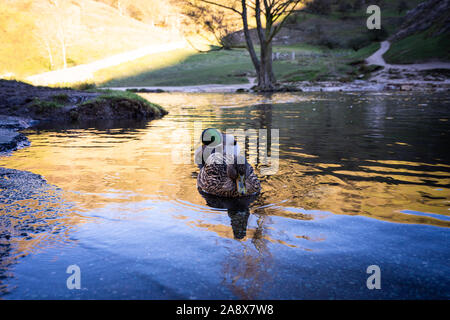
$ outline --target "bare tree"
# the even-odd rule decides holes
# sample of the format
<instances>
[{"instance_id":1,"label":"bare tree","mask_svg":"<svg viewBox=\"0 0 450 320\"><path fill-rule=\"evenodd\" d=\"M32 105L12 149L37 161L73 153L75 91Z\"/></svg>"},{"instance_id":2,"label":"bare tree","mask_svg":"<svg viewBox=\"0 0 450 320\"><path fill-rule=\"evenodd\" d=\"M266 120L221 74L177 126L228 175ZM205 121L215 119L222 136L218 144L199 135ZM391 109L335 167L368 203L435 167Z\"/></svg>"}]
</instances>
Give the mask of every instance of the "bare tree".
<instances>
[{"instance_id":1,"label":"bare tree","mask_svg":"<svg viewBox=\"0 0 450 320\"><path fill-rule=\"evenodd\" d=\"M223 49L231 49L231 44L228 35L234 31L238 30L235 26L235 22L227 16L222 8L216 6L212 6L204 3L200 0L183 0L184 8L183 12L184 16L188 18L190 27L192 27L184 31L191 32L195 29L194 33L204 38L208 41L212 39L208 36L212 35L216 43ZM202 52L201 50L197 49L195 50Z\"/></svg>"},{"instance_id":2,"label":"bare tree","mask_svg":"<svg viewBox=\"0 0 450 320\"><path fill-rule=\"evenodd\" d=\"M55 39L54 34L55 26L52 19L36 19L35 23L34 36L38 41L42 50L44 50L48 58L50 70L53 70L55 66L55 60L53 55L53 51L55 46Z\"/></svg>"},{"instance_id":3,"label":"bare tree","mask_svg":"<svg viewBox=\"0 0 450 320\"><path fill-rule=\"evenodd\" d=\"M55 33L56 31L56 37L60 45L61 49L62 58L63 64L63 69L67 68L67 34L65 20L69 17L66 13L67 7L69 5L66 0L48 0L54 8L56 13L56 28Z\"/></svg>"},{"instance_id":4,"label":"bare tree","mask_svg":"<svg viewBox=\"0 0 450 320\"><path fill-rule=\"evenodd\" d=\"M43 34L36 35L37 38L42 47L45 51L48 57L49 61L49 69L52 70L54 69L54 61L52 49L52 39L44 34Z\"/></svg>"},{"instance_id":5,"label":"bare tree","mask_svg":"<svg viewBox=\"0 0 450 320\"><path fill-rule=\"evenodd\" d=\"M272 91L275 89L276 81L273 71L272 62L272 42L274 38L280 31L290 14L296 10L299 4L306 0L199 0L207 4L216 6L233 12L241 16L246 44L246 46L257 74L258 86L258 91ZM249 28L249 19L253 14L256 21L256 26L257 35L260 47L260 56L258 57L254 47ZM263 28L263 20L266 24Z\"/></svg>"}]
</instances>

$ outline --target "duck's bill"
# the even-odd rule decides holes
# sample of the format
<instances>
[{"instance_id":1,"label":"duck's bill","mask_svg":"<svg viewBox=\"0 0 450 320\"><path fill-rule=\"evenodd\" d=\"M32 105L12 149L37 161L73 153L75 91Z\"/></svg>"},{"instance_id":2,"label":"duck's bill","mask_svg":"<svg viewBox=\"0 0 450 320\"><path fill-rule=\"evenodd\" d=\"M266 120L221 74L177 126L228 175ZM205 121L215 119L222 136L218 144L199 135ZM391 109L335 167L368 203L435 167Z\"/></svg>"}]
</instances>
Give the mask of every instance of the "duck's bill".
<instances>
[{"instance_id":1,"label":"duck's bill","mask_svg":"<svg viewBox=\"0 0 450 320\"><path fill-rule=\"evenodd\" d=\"M239 175L236 181L237 189L238 194L243 195L245 195L247 192L245 184L245 176Z\"/></svg>"}]
</instances>

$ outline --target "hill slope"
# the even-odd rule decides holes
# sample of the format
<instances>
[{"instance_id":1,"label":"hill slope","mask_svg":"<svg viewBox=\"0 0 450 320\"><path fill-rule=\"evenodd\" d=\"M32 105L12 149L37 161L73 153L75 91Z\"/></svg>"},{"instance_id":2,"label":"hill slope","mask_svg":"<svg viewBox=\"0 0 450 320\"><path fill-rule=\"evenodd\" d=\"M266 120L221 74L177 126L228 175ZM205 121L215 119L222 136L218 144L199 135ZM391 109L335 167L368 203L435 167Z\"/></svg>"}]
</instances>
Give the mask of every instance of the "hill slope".
<instances>
[{"instance_id":1,"label":"hill slope","mask_svg":"<svg viewBox=\"0 0 450 320\"><path fill-rule=\"evenodd\" d=\"M407 63L424 62L434 60L450 61L450 53L449 49L450 45L450 0L428 0L418 5L415 9L408 12L401 27L398 30L390 39L392 43L390 50L384 56L385 60L390 63Z\"/></svg>"},{"instance_id":2,"label":"hill slope","mask_svg":"<svg viewBox=\"0 0 450 320\"><path fill-rule=\"evenodd\" d=\"M21 78L33 74L58 69L64 66L63 59L65 55L67 67L89 62L115 54L154 44L159 44L178 39L177 34L158 27L154 27L121 14L118 10L103 3L89 0L61 0L57 1L37 0L3 0L0 4L0 40L2 44L0 48L0 75L8 75L12 77Z\"/></svg>"}]
</instances>

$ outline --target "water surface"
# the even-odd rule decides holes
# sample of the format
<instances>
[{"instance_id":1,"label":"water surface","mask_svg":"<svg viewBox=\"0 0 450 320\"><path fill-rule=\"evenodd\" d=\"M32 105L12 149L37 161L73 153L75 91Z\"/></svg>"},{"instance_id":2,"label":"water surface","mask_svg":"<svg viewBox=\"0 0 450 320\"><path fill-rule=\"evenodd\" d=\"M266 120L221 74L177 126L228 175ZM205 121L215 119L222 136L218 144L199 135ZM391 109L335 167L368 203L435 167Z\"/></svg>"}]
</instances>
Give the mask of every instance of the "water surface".
<instances>
[{"instance_id":1,"label":"water surface","mask_svg":"<svg viewBox=\"0 0 450 320\"><path fill-rule=\"evenodd\" d=\"M34 187L17 197L10 189L0 205L1 226L10 236L0 239L0 297L8 299L56 298L133 299L229 299L438 298L449 298L450 154L448 146L450 103L449 94L360 93L305 93L262 96L247 94L192 94L173 93L143 94L146 98L166 106L170 113L162 119L146 123L116 123L86 124L77 127L45 125L25 131L32 145L0 159L0 166L41 174L50 185ZM262 182L262 193L247 210L231 210L203 198L196 190L197 167L193 162L193 151L197 143L199 128L216 127L220 129L279 129L279 169L276 174L263 176L257 153L247 144ZM80 266L82 287L79 291L66 289L67 267L74 264ZM381 290L368 290L366 268L371 265L379 265L382 275ZM172 154L179 147L192 163L183 163Z\"/></svg>"}]
</instances>

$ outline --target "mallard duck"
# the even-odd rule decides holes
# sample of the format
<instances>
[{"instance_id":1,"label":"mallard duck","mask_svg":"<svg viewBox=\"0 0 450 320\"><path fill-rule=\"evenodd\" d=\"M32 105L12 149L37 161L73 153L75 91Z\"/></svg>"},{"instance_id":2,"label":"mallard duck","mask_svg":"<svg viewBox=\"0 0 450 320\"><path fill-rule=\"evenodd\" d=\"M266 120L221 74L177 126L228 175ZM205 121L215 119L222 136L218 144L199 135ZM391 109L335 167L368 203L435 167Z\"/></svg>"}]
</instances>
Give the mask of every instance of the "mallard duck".
<instances>
[{"instance_id":1,"label":"mallard duck","mask_svg":"<svg viewBox=\"0 0 450 320\"><path fill-rule=\"evenodd\" d=\"M221 197L231 198L247 196L251 196L259 193L261 188L260 183L252 167L243 156L237 152L237 144L235 144L236 147L226 149L222 152L212 152L201 167L200 172L197 178L197 185L200 191L209 194Z\"/></svg>"},{"instance_id":2,"label":"mallard duck","mask_svg":"<svg viewBox=\"0 0 450 320\"><path fill-rule=\"evenodd\" d=\"M221 153L227 154L228 153L237 155L241 152L239 146L233 135L220 133L219 130L212 128L206 128L202 133L200 138L201 144L195 151L194 158L196 163L200 169L204 166L207 159L211 154L216 152Z\"/></svg>"}]
</instances>

